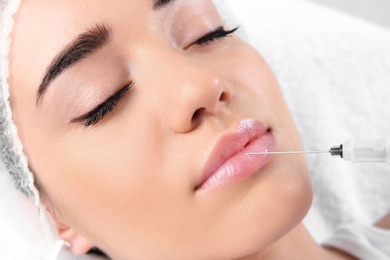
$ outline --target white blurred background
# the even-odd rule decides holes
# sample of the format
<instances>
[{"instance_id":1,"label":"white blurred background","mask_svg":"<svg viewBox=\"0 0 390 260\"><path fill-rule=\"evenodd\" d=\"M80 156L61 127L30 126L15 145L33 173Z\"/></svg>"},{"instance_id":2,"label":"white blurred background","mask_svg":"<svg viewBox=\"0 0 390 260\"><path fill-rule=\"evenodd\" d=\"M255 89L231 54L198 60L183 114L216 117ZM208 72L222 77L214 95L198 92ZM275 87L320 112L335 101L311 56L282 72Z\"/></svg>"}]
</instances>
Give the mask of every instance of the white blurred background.
<instances>
[{"instance_id":1,"label":"white blurred background","mask_svg":"<svg viewBox=\"0 0 390 260\"><path fill-rule=\"evenodd\" d=\"M301 0L320 4L335 9L354 15L375 23L386 27L390 29L390 0Z\"/></svg>"}]
</instances>

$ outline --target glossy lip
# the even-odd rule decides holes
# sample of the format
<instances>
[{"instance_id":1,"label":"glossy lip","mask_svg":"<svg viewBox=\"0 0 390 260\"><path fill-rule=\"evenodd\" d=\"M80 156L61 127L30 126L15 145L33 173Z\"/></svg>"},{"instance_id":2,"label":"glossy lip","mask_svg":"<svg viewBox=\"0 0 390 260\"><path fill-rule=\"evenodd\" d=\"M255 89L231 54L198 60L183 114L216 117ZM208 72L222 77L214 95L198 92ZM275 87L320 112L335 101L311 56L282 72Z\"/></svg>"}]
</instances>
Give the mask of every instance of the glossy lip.
<instances>
[{"instance_id":1,"label":"glossy lip","mask_svg":"<svg viewBox=\"0 0 390 260\"><path fill-rule=\"evenodd\" d=\"M254 151L267 152L273 151L274 143L274 139L269 128L256 120L248 119L240 122L235 132L222 136L218 141L209 157L195 188L195 190L206 189L211 189L231 183L240 181L247 178L255 173L265 165L266 165L270 158L270 155L248 155L245 153Z\"/></svg>"}]
</instances>

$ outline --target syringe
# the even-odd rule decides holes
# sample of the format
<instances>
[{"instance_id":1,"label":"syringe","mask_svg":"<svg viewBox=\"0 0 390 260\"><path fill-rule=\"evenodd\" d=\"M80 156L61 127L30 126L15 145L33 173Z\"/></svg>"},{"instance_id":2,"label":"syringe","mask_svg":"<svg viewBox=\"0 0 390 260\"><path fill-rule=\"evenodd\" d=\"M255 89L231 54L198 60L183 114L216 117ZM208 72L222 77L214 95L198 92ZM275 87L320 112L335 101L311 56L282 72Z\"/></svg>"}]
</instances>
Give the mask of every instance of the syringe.
<instances>
[{"instance_id":1,"label":"syringe","mask_svg":"<svg viewBox=\"0 0 390 260\"><path fill-rule=\"evenodd\" d=\"M329 153L333 156L339 156L345 160L353 162L381 162L390 164L390 138L382 138L378 139L356 139L351 141L345 142L340 145L332 146L329 150L325 151L297 151L275 152L253 152L247 153L248 155L283 154L302 154L317 153L315 154L324 153Z\"/></svg>"}]
</instances>

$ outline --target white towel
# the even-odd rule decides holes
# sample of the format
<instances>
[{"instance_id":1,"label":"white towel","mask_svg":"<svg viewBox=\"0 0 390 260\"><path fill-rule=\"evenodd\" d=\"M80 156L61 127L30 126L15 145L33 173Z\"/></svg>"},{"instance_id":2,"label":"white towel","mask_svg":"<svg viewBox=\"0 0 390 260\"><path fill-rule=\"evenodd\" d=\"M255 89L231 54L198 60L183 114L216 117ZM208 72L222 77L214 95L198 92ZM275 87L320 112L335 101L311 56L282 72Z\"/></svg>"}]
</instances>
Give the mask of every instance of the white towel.
<instances>
[{"instance_id":1,"label":"white towel","mask_svg":"<svg viewBox=\"0 0 390 260\"><path fill-rule=\"evenodd\" d=\"M248 1L228 0L252 43L270 63L280 83L303 140L304 148L310 150L315 149L324 150L353 138L390 137L390 31L357 18L306 2L287 0L268 0ZM314 199L312 208L305 220L305 224L318 242L324 241L340 223L352 222L371 224L390 210L390 165L374 164L354 164L326 155L307 155L309 166L311 170L314 189Z\"/></svg>"}]
</instances>

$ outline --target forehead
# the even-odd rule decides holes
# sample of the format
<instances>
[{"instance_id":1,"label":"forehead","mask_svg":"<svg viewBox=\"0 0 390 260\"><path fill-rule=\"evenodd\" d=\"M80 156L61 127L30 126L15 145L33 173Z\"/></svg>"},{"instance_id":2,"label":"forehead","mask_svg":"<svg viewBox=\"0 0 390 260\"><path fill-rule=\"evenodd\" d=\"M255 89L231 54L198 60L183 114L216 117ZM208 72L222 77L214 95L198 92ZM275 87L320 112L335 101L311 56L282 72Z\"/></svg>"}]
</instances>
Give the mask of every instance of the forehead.
<instances>
[{"instance_id":1,"label":"forehead","mask_svg":"<svg viewBox=\"0 0 390 260\"><path fill-rule=\"evenodd\" d=\"M10 55L11 85L19 87L23 86L23 93L29 96L34 95L46 69L58 52L62 49L79 34L99 23L107 23L115 29L115 34L120 37L127 37L132 36L134 40L137 31L153 30L153 26L157 24L157 19L168 12L172 12L172 8L154 8L155 3L166 4L171 1L143 0L115 0L111 1L101 0L85 0L81 1L67 0L63 1L43 0L22 1L15 18L15 23L11 37L13 38ZM191 2L182 0L176 0L174 5L177 9L181 2ZM11 90L16 92L17 88Z\"/></svg>"},{"instance_id":2,"label":"forehead","mask_svg":"<svg viewBox=\"0 0 390 260\"><path fill-rule=\"evenodd\" d=\"M17 52L14 58L23 57L27 60L29 59L35 62L34 67L39 68L46 67L55 53L77 35L87 28L92 26L97 23L107 21L111 24L116 24L121 21L125 20L129 21L128 26L142 22L152 10L152 0L112 1L99 0L67 1L39 0L22 1L20 8L14 20L16 20L13 31L13 47L17 48ZM29 71L31 68L24 68Z\"/></svg>"},{"instance_id":3,"label":"forehead","mask_svg":"<svg viewBox=\"0 0 390 260\"><path fill-rule=\"evenodd\" d=\"M81 1L67 0L60 1L46 0L30 0L21 2L20 8L15 18L15 23L12 36L13 42L11 48L12 53L11 58L18 67L18 71L23 71L25 77L16 79L21 80L28 78L28 82L18 82L36 87L39 83L43 72L56 54L60 50L79 34L99 23L107 23L114 28L115 35L121 37L133 36L134 41L134 33L141 30L155 32L159 30L156 26L161 26L161 20L167 25L172 18L172 13L182 13L180 8L191 5L191 12L201 12L203 6L211 4L211 0L177 0L173 1L163 0L125 0L85 0ZM168 4L169 8L154 8L155 3ZM191 19L185 15L181 14L182 18Z\"/></svg>"}]
</instances>

